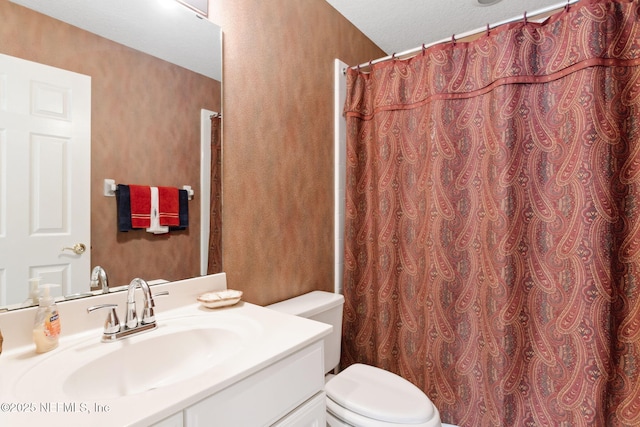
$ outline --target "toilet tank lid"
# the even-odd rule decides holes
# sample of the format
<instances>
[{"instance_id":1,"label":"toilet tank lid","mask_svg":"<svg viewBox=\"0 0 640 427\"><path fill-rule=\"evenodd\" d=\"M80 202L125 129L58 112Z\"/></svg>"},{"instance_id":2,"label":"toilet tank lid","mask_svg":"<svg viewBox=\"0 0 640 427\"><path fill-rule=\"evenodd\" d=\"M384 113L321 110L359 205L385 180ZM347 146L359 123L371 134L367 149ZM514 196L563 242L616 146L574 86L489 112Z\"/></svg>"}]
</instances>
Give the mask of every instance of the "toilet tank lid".
<instances>
[{"instance_id":1,"label":"toilet tank lid","mask_svg":"<svg viewBox=\"0 0 640 427\"><path fill-rule=\"evenodd\" d=\"M342 305L344 301L343 295L324 291L313 291L308 293L267 306L267 308L273 309L285 313L308 318L320 313Z\"/></svg>"}]
</instances>

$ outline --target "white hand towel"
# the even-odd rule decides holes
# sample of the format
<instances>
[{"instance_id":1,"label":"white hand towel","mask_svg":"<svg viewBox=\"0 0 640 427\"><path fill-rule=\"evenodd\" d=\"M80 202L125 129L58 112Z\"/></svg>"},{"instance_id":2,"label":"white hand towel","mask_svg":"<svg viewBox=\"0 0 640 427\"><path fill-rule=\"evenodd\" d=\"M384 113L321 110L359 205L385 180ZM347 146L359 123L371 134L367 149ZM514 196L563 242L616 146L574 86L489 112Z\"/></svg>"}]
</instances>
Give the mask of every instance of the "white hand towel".
<instances>
[{"instance_id":1,"label":"white hand towel","mask_svg":"<svg viewBox=\"0 0 640 427\"><path fill-rule=\"evenodd\" d=\"M159 204L158 187L150 187L151 191L151 200L150 223L150 227L146 229L146 231L155 234L163 234L169 232L169 226L161 226L159 220Z\"/></svg>"}]
</instances>

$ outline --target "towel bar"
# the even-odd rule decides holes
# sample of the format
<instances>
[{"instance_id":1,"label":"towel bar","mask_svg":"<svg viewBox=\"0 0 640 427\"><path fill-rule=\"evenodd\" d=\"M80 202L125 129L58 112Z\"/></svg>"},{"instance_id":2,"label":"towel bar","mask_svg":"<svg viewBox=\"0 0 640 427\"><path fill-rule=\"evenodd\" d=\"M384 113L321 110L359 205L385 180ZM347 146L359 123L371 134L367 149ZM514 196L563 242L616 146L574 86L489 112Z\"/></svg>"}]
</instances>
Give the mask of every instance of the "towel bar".
<instances>
[{"instance_id":1,"label":"towel bar","mask_svg":"<svg viewBox=\"0 0 640 427\"><path fill-rule=\"evenodd\" d=\"M115 183L115 180L111 179L104 179L103 188L103 192L104 196L109 197L115 197L115 192L117 187ZM194 191L191 186L187 185L183 185L182 189L187 191L189 200L192 200L194 196Z\"/></svg>"}]
</instances>

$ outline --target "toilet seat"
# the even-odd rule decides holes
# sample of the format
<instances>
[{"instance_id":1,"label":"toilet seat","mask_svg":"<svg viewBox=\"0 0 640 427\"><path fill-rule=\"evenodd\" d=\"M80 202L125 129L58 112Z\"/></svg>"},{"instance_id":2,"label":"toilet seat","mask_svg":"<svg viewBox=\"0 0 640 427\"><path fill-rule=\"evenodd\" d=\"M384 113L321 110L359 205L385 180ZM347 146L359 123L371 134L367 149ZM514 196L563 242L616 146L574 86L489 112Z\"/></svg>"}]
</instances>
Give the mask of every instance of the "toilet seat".
<instances>
[{"instance_id":1,"label":"toilet seat","mask_svg":"<svg viewBox=\"0 0 640 427\"><path fill-rule=\"evenodd\" d=\"M421 427L442 427L449 426L440 422L439 415L431 420L423 423L413 424L402 424L386 422L368 418L342 408L330 399L326 397L327 409L326 414L327 426L334 427Z\"/></svg>"},{"instance_id":2,"label":"toilet seat","mask_svg":"<svg viewBox=\"0 0 640 427\"><path fill-rule=\"evenodd\" d=\"M349 367L327 382L325 388L327 396L327 410L341 420L353 425L365 427L385 427L411 425L413 427L440 427L439 413L428 397L413 384L401 377L385 370L364 364L354 364Z\"/></svg>"}]
</instances>

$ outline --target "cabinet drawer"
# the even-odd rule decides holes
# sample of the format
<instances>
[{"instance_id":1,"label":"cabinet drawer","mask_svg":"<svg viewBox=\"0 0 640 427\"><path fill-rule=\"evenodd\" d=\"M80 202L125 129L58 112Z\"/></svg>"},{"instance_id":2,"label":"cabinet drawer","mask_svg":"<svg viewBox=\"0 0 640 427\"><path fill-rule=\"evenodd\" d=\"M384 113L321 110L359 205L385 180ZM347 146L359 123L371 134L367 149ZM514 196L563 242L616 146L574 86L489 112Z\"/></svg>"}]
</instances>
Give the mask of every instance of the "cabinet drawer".
<instances>
[{"instance_id":1,"label":"cabinet drawer","mask_svg":"<svg viewBox=\"0 0 640 427\"><path fill-rule=\"evenodd\" d=\"M268 426L280 419L321 390L324 385L322 340L254 374L214 395L199 402L185 410L185 427L209 427L213 425L217 427L257 426Z\"/></svg>"}]
</instances>

